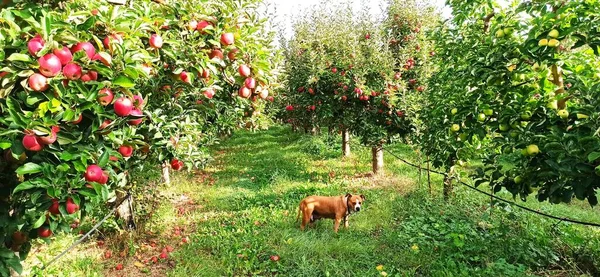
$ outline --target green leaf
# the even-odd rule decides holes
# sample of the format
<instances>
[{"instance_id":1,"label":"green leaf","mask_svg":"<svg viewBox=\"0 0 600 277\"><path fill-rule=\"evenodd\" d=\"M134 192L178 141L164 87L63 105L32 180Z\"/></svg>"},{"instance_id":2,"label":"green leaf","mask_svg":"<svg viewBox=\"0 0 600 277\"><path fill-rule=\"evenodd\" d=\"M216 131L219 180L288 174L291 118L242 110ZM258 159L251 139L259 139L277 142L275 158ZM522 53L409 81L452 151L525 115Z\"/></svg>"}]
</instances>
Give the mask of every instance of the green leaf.
<instances>
[{"instance_id":1,"label":"green leaf","mask_svg":"<svg viewBox=\"0 0 600 277\"><path fill-rule=\"evenodd\" d=\"M93 16L93 17L88 18L85 22L77 26L77 29L80 30L84 31L90 29L96 22L96 17Z\"/></svg>"},{"instance_id":2,"label":"green leaf","mask_svg":"<svg viewBox=\"0 0 600 277\"><path fill-rule=\"evenodd\" d=\"M1 141L0 142L0 148L4 150L5 150L11 147L12 146L12 142L11 141L3 140Z\"/></svg>"},{"instance_id":3,"label":"green leaf","mask_svg":"<svg viewBox=\"0 0 600 277\"><path fill-rule=\"evenodd\" d=\"M135 84L132 80L127 77L123 75L118 76L113 82L114 85L120 86L126 88L131 88L135 86Z\"/></svg>"},{"instance_id":4,"label":"green leaf","mask_svg":"<svg viewBox=\"0 0 600 277\"><path fill-rule=\"evenodd\" d=\"M109 153L108 151L104 151L100 157L98 162L98 166L103 167L105 167L107 164L109 160Z\"/></svg>"},{"instance_id":5,"label":"green leaf","mask_svg":"<svg viewBox=\"0 0 600 277\"><path fill-rule=\"evenodd\" d=\"M44 212L33 225L32 228L38 228L43 225L46 220L46 215Z\"/></svg>"},{"instance_id":6,"label":"green leaf","mask_svg":"<svg viewBox=\"0 0 600 277\"><path fill-rule=\"evenodd\" d=\"M589 162L593 162L599 159L600 157L600 152L591 152L588 156L588 160Z\"/></svg>"},{"instance_id":7,"label":"green leaf","mask_svg":"<svg viewBox=\"0 0 600 277\"><path fill-rule=\"evenodd\" d=\"M29 162L20 167L16 170L16 173L20 175L30 174L37 173L41 172L42 168L41 166L35 163Z\"/></svg>"},{"instance_id":8,"label":"green leaf","mask_svg":"<svg viewBox=\"0 0 600 277\"><path fill-rule=\"evenodd\" d=\"M7 60L10 61L17 61L26 62L30 62L32 61L29 55L18 53L14 53L10 55Z\"/></svg>"},{"instance_id":9,"label":"green leaf","mask_svg":"<svg viewBox=\"0 0 600 277\"><path fill-rule=\"evenodd\" d=\"M5 259L5 263L19 274L19 275L22 274L23 269L19 259L17 256L14 256L13 258L6 260Z\"/></svg>"},{"instance_id":10,"label":"green leaf","mask_svg":"<svg viewBox=\"0 0 600 277\"><path fill-rule=\"evenodd\" d=\"M13 193L18 193L16 192L27 190L32 188L36 186L35 185L28 181L26 181L21 183L14 189Z\"/></svg>"}]
</instances>

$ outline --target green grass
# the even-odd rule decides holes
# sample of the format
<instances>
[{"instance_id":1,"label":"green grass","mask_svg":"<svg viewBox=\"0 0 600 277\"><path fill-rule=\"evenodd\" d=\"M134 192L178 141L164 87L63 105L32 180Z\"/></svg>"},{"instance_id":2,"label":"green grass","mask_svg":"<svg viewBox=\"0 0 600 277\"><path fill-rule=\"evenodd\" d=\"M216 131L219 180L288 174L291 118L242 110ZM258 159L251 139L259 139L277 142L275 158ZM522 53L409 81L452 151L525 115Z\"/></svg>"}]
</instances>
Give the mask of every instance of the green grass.
<instances>
[{"instance_id":1,"label":"green grass","mask_svg":"<svg viewBox=\"0 0 600 277\"><path fill-rule=\"evenodd\" d=\"M502 204L496 204L491 208L489 198L459 185L455 186L455 193L450 202L443 202L441 195L442 177L432 174L432 194L428 189L426 175L385 154L386 177L370 177L370 149L353 147L352 158L341 159L340 136L311 137L294 133L283 127L276 127L266 131L237 133L230 139L210 149L215 161L201 172L176 174L170 187L164 187L165 200L146 228L161 236L157 239L161 245L177 243L179 239L171 236L174 226L186 226L190 242L176 248L171 257L174 262L153 269L149 266L139 270L132 266L132 258L122 263L128 265L127 276L151 276L381 276L378 265L390 276L587 276L600 276L600 230L551 220ZM332 220L321 220L313 227L301 233L296 217L299 200L309 195L341 195L348 192L366 195L365 210L350 216L350 227L334 234ZM554 215L600 223L600 214L583 202L561 205L539 203L532 198L522 204ZM77 276L90 276L98 271L98 257L102 250L91 256L81 255L79 259L62 261L51 272L57 276L56 272L71 272ZM407 160L417 161L417 155L409 146L397 145L390 149ZM117 261L102 261L104 276L116 276L112 269ZM177 216L176 207L186 207L186 216ZM193 205L181 200L182 195L193 200ZM279 262L271 261L270 256L280 256ZM512 199L508 193L499 193L505 199Z\"/></svg>"},{"instance_id":2,"label":"green grass","mask_svg":"<svg viewBox=\"0 0 600 277\"><path fill-rule=\"evenodd\" d=\"M427 192L424 174L420 184L418 170L405 165L386 154L387 178L362 177L370 170L370 149L353 149L353 159L340 159L337 140L301 136L281 127L258 133L241 132L213 150L217 163L206 170L216 179L213 185L183 182L179 185L204 206L188 218L196 227L191 243L175 254L177 264L167 275L172 276L267 276L279 274L283 276L378 276L376 266L381 264L389 275L412 276L518 276L568 274L579 275L600 266L597 261L600 257L600 234L597 230L553 221L500 204L490 211L489 199L462 187L456 187L456 194L450 203L441 202L440 176L432 176L433 196ZM339 195L347 192L362 193L367 196L366 209L351 217L350 228L334 234L332 220L321 220L314 228L302 233L295 219L299 201L310 194ZM526 205L556 215L591 221L600 222L600 214L580 203L558 206L530 201ZM414 161L416 154L407 146L395 146L393 152ZM272 254L282 257L278 262L270 261ZM333 170L335 177L328 176Z\"/></svg>"}]
</instances>

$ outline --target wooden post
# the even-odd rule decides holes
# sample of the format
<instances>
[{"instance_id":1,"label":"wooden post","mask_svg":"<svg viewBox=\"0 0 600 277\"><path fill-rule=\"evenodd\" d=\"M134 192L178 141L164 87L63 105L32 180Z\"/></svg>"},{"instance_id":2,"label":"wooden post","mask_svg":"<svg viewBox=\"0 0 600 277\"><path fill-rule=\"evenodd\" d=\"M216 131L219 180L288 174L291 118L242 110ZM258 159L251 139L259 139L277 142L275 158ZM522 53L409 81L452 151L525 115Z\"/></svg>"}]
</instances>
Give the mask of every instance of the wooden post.
<instances>
[{"instance_id":1,"label":"wooden post","mask_svg":"<svg viewBox=\"0 0 600 277\"><path fill-rule=\"evenodd\" d=\"M427 174L428 186L430 195L432 195L432 189L430 175L430 158L428 154L427 157Z\"/></svg>"},{"instance_id":2,"label":"wooden post","mask_svg":"<svg viewBox=\"0 0 600 277\"><path fill-rule=\"evenodd\" d=\"M347 128L344 128L342 131L342 147L343 157L349 157L350 155L350 137L349 132Z\"/></svg>"},{"instance_id":3,"label":"wooden post","mask_svg":"<svg viewBox=\"0 0 600 277\"><path fill-rule=\"evenodd\" d=\"M384 171L383 149L382 145L380 145L372 147L372 159L373 173L376 175L383 175Z\"/></svg>"}]
</instances>

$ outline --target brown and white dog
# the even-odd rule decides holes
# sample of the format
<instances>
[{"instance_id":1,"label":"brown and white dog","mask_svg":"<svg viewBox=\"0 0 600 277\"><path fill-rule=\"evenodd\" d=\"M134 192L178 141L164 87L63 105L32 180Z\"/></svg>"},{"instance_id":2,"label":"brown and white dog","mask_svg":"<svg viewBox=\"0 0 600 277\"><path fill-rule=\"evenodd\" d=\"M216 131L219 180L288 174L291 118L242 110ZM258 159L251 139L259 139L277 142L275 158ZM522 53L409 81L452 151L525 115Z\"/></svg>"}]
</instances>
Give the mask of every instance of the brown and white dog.
<instances>
[{"instance_id":1,"label":"brown and white dog","mask_svg":"<svg viewBox=\"0 0 600 277\"><path fill-rule=\"evenodd\" d=\"M298 214L296 220L297 222L302 212L302 217L301 230L304 230L308 223L312 224L317 220L323 218L335 219L334 230L337 234L341 221L344 220L345 229L348 227L348 217L351 213L360 211L365 200L365 195L353 195L349 193L344 196L324 197L326 196L310 196L305 198L300 202Z\"/></svg>"}]
</instances>

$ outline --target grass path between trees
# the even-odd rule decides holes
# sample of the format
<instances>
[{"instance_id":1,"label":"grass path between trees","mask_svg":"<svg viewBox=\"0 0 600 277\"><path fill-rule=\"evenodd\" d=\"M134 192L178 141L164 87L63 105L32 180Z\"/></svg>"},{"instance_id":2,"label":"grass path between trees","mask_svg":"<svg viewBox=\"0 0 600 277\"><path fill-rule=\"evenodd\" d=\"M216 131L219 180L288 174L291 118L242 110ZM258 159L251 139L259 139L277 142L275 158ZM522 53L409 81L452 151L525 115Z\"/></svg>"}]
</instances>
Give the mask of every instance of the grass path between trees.
<instances>
[{"instance_id":1,"label":"grass path between trees","mask_svg":"<svg viewBox=\"0 0 600 277\"><path fill-rule=\"evenodd\" d=\"M432 175L433 195L428 193L425 174L420 179L418 170L403 164L389 155L385 157L386 177L370 177L370 149L354 148L351 158L341 159L340 137L313 137L292 133L288 128L276 127L267 131L239 133L211 150L215 160L204 170L188 174L176 174L170 187L165 188L165 200L148 225L146 234L127 235L111 246L99 247L90 243L80 247L75 258L64 260L48 272L57 276L70 276L68 272L76 274L114 276L380 276L553 276L597 276L600 265L600 230L557 222L499 204L490 210L489 199L459 185L451 202L443 203L441 195L441 177ZM350 227L334 234L332 220L320 220L314 228L302 233L296 220L298 202L307 195L341 195L347 192L363 194L367 197L364 210L350 217ZM583 203L564 205L549 205L530 199L525 205L556 215L600 223L600 214ZM394 152L414 162L417 156L409 146L393 146ZM153 255L158 255L164 246L173 246L174 250L166 260L144 263ZM105 259L101 256L111 247L116 258ZM117 263L124 263L125 271L113 270ZM510 194L500 193L505 198L511 198ZM189 239L188 243L182 243L182 238Z\"/></svg>"}]
</instances>

